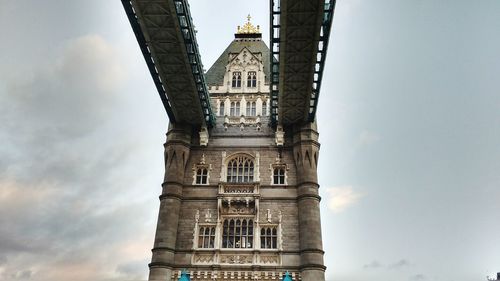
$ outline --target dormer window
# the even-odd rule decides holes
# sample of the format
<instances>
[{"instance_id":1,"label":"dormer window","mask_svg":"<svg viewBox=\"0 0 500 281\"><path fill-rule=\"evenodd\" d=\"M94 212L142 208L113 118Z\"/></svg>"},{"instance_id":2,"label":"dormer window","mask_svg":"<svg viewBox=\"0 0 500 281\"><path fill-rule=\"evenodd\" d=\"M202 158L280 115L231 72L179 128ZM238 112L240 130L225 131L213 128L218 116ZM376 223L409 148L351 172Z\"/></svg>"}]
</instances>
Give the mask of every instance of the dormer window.
<instances>
[{"instance_id":1,"label":"dormer window","mask_svg":"<svg viewBox=\"0 0 500 281\"><path fill-rule=\"evenodd\" d=\"M257 86L257 76L255 71L249 71L247 75L247 87L249 88L253 88Z\"/></svg>"},{"instance_id":2,"label":"dormer window","mask_svg":"<svg viewBox=\"0 0 500 281\"><path fill-rule=\"evenodd\" d=\"M241 88L241 72L233 72L232 79L232 87L235 88Z\"/></svg>"}]
</instances>

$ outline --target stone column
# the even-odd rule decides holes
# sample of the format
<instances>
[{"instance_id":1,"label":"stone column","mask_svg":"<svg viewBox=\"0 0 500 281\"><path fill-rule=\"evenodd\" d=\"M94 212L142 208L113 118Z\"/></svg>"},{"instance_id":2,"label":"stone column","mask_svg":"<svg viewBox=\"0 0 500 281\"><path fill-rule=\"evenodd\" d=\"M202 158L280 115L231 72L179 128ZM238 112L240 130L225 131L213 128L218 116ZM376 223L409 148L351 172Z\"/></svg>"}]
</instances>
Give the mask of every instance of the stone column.
<instances>
[{"instance_id":1,"label":"stone column","mask_svg":"<svg viewBox=\"0 0 500 281\"><path fill-rule=\"evenodd\" d=\"M321 227L319 202L320 198L318 191L319 187L317 180L317 164L320 146L318 140L317 128L315 123L307 123L307 124L295 127L293 133L293 150L295 162L297 170L297 178L298 190L297 195L299 230L299 235L301 262L300 269L303 281L325 281L325 268L323 258Z\"/></svg>"},{"instance_id":2,"label":"stone column","mask_svg":"<svg viewBox=\"0 0 500 281\"><path fill-rule=\"evenodd\" d=\"M191 138L192 130L190 126L185 126L170 124L167 134L167 140L164 145L165 151L165 177L162 186L162 193L160 197L160 207L152 257L150 265L149 281L160 281L171 280L177 236L178 225L182 196L183 181L186 166L190 151Z\"/></svg>"}]
</instances>

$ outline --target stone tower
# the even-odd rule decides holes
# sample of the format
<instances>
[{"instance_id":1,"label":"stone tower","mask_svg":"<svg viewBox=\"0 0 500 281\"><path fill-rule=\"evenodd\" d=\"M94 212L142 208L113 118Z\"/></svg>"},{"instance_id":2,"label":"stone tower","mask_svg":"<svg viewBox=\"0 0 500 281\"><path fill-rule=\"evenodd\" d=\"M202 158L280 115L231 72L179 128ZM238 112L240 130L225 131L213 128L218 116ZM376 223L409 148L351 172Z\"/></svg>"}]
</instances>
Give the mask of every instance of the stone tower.
<instances>
[{"instance_id":1,"label":"stone tower","mask_svg":"<svg viewBox=\"0 0 500 281\"><path fill-rule=\"evenodd\" d=\"M150 281L178 280L182 269L187 270L192 280L216 281L251 280L281 280L284 273L289 270L292 280L324 281L324 272L317 176L317 168L319 148L318 135L314 122L288 127L270 127L269 81L270 73L270 50L262 40L259 28L252 25L249 18L245 25L239 27L234 39L206 74L212 105L217 117L215 127L208 129L179 124L170 124L165 145L165 177L160 198L160 208L149 278Z\"/></svg>"}]
</instances>

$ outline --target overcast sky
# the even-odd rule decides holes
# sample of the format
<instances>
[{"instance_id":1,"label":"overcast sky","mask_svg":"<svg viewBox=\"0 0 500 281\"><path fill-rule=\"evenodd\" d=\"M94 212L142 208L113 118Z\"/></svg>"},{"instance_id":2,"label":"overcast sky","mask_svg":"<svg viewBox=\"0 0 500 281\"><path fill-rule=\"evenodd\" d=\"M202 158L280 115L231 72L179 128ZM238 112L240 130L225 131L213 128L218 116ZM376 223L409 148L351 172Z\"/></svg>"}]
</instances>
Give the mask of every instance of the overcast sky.
<instances>
[{"instance_id":1,"label":"overcast sky","mask_svg":"<svg viewBox=\"0 0 500 281\"><path fill-rule=\"evenodd\" d=\"M411 280L468 281L482 280L500 269L500 0L378 0L338 0L318 111L321 148L319 169L325 254L328 281L398 281ZM168 121L125 14L120 1L0 0L0 203L0 280L75 281L146 280L152 248L163 175L163 144ZM268 38L268 1L192 1L191 6L203 60L207 70L232 39L237 25L243 24L249 12Z\"/></svg>"}]
</instances>

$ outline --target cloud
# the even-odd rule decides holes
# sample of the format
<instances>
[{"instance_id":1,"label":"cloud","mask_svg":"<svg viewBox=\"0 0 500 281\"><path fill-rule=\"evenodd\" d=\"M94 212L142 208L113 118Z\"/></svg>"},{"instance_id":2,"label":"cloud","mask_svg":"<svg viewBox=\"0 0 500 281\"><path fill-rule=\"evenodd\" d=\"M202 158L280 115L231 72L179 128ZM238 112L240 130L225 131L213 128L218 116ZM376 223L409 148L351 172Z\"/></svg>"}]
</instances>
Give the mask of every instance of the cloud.
<instances>
[{"instance_id":1,"label":"cloud","mask_svg":"<svg viewBox=\"0 0 500 281\"><path fill-rule=\"evenodd\" d=\"M362 193L357 192L350 186L339 186L326 189L327 197L327 207L335 213L339 213L343 211L357 202L361 198L364 196Z\"/></svg>"},{"instance_id":2,"label":"cloud","mask_svg":"<svg viewBox=\"0 0 500 281\"><path fill-rule=\"evenodd\" d=\"M414 281L421 280L425 280L427 279L425 275L421 274L417 274L412 276L411 275L410 280L416 280Z\"/></svg>"},{"instance_id":3,"label":"cloud","mask_svg":"<svg viewBox=\"0 0 500 281\"><path fill-rule=\"evenodd\" d=\"M384 266L378 261L376 260L373 260L373 261L367 264L363 265L363 268L366 269L371 269L380 268Z\"/></svg>"},{"instance_id":4,"label":"cloud","mask_svg":"<svg viewBox=\"0 0 500 281\"><path fill-rule=\"evenodd\" d=\"M381 139L379 135L373 132L372 132L365 130L361 132L358 138L358 143L363 146L368 145L369 145L378 141Z\"/></svg>"},{"instance_id":5,"label":"cloud","mask_svg":"<svg viewBox=\"0 0 500 281\"><path fill-rule=\"evenodd\" d=\"M404 259L401 259L401 260L388 266L391 269L399 269L401 268L410 266L411 264L408 260Z\"/></svg>"},{"instance_id":6,"label":"cloud","mask_svg":"<svg viewBox=\"0 0 500 281\"><path fill-rule=\"evenodd\" d=\"M62 48L59 57L49 59L44 65L33 65L33 70L22 77L0 77L0 137L2 143L0 153L0 280L35 280L39 281L58 280L136 280L145 278L154 234L154 214L141 186L146 179L143 171L138 171L136 165L141 162L141 136L117 132L115 124L110 125L123 96L122 85L127 74L118 49L99 36L90 35L71 40Z\"/></svg>"}]
</instances>

